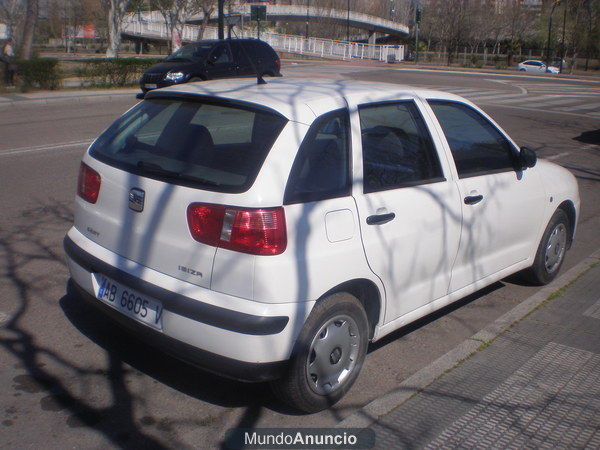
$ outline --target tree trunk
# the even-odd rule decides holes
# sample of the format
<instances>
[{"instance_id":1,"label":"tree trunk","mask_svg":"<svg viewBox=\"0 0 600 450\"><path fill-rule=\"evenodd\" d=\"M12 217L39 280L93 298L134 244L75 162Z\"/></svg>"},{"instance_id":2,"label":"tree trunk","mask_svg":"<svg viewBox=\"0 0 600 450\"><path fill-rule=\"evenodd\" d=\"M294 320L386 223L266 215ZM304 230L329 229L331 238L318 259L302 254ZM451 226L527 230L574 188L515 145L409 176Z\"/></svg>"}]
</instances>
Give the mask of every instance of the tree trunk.
<instances>
[{"instance_id":1,"label":"tree trunk","mask_svg":"<svg viewBox=\"0 0 600 450\"><path fill-rule=\"evenodd\" d=\"M577 64L578 52L576 51L575 50L571 58L571 62L569 72L571 74L573 74L574 69L575 69Z\"/></svg>"},{"instance_id":2,"label":"tree trunk","mask_svg":"<svg viewBox=\"0 0 600 450\"><path fill-rule=\"evenodd\" d=\"M24 24L21 47L19 55L21 59L30 59L31 55L33 40L38 14L38 0L27 0L26 7L25 23Z\"/></svg>"},{"instance_id":3,"label":"tree trunk","mask_svg":"<svg viewBox=\"0 0 600 450\"><path fill-rule=\"evenodd\" d=\"M108 15L108 44L106 52L106 58L117 58L121 42L121 21L124 9L125 9L125 2L120 0L110 0L110 5Z\"/></svg>"},{"instance_id":4,"label":"tree trunk","mask_svg":"<svg viewBox=\"0 0 600 450\"><path fill-rule=\"evenodd\" d=\"M198 34L198 40L202 40L203 38L204 32L209 22L211 12L203 11L204 15L203 14L203 19L200 26Z\"/></svg>"}]
</instances>

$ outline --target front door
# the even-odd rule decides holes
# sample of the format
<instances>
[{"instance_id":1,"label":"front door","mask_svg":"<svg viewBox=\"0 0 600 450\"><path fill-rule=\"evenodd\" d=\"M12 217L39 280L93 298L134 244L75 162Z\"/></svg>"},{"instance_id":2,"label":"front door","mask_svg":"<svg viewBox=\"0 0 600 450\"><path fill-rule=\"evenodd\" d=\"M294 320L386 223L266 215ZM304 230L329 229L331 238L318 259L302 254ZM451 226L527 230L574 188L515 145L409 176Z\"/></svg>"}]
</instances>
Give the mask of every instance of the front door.
<instances>
[{"instance_id":1,"label":"front door","mask_svg":"<svg viewBox=\"0 0 600 450\"><path fill-rule=\"evenodd\" d=\"M520 171L515 170L515 160L518 150L494 124L478 111L464 103L441 100L428 100L430 105L443 131L452 154L458 175L457 183L461 197L463 221L459 252L453 269L450 293L474 283L477 288L488 284L483 279L527 259L535 249L541 224L545 194L535 169Z\"/></svg>"},{"instance_id":2,"label":"front door","mask_svg":"<svg viewBox=\"0 0 600 450\"><path fill-rule=\"evenodd\" d=\"M360 219L360 225L365 252L371 270L384 282L386 301L385 323L421 308L432 308L429 303L447 294L453 264L459 244L461 221L460 196L456 185L450 176L447 158L439 158L434 142L417 104L411 100L366 105L359 108L359 117L362 147L362 192L355 193Z\"/></svg>"}]
</instances>

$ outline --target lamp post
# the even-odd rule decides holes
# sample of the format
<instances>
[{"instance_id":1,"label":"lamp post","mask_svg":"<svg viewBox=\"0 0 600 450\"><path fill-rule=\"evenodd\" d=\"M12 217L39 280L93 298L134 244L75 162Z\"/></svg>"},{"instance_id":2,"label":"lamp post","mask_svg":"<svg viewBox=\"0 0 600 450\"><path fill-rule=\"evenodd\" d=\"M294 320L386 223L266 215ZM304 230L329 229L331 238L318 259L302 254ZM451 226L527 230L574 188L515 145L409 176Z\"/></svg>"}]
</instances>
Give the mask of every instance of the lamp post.
<instances>
[{"instance_id":1,"label":"lamp post","mask_svg":"<svg viewBox=\"0 0 600 450\"><path fill-rule=\"evenodd\" d=\"M306 39L310 38L309 37L309 16L310 0L307 0L306 13L306 31L305 29Z\"/></svg>"},{"instance_id":2,"label":"lamp post","mask_svg":"<svg viewBox=\"0 0 600 450\"><path fill-rule=\"evenodd\" d=\"M347 42L350 42L350 35L349 31L350 25L350 0L347 0L347 38Z\"/></svg>"},{"instance_id":3,"label":"lamp post","mask_svg":"<svg viewBox=\"0 0 600 450\"><path fill-rule=\"evenodd\" d=\"M554 0L552 4L551 10L549 16L548 36L547 40L546 55L546 67L549 67L550 61L550 48L551 42L552 20L552 16L554 11L556 7L560 2L560 0Z\"/></svg>"},{"instance_id":4,"label":"lamp post","mask_svg":"<svg viewBox=\"0 0 600 450\"><path fill-rule=\"evenodd\" d=\"M565 40L566 22L567 10L567 6L565 3L564 7L563 22L562 38L561 47L560 62L559 69L559 73L562 73L563 69L563 60L565 56L566 53L565 48Z\"/></svg>"},{"instance_id":5,"label":"lamp post","mask_svg":"<svg viewBox=\"0 0 600 450\"><path fill-rule=\"evenodd\" d=\"M218 39L223 41L224 37L224 0L218 0Z\"/></svg>"}]
</instances>

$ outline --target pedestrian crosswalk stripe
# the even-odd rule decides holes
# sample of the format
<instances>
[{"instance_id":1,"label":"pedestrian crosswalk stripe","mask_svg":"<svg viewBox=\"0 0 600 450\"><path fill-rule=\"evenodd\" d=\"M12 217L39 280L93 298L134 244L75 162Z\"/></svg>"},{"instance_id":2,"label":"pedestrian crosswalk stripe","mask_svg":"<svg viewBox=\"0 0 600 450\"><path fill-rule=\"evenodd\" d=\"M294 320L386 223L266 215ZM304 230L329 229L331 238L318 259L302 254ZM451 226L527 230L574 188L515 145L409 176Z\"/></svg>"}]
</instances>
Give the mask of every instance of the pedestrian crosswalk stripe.
<instances>
[{"instance_id":1,"label":"pedestrian crosswalk stripe","mask_svg":"<svg viewBox=\"0 0 600 450\"><path fill-rule=\"evenodd\" d=\"M580 99L574 98L554 98L550 97L545 101L533 102L529 102L528 105L534 107L538 106L549 107L563 105L567 106L567 105L580 102Z\"/></svg>"},{"instance_id":2,"label":"pedestrian crosswalk stripe","mask_svg":"<svg viewBox=\"0 0 600 450\"><path fill-rule=\"evenodd\" d=\"M563 108L558 108L562 111L574 111L592 109L600 108L600 103L593 103L591 104L587 104L574 106Z\"/></svg>"},{"instance_id":3,"label":"pedestrian crosswalk stripe","mask_svg":"<svg viewBox=\"0 0 600 450\"><path fill-rule=\"evenodd\" d=\"M515 97L523 98L522 94L518 93L492 94L487 93L473 96L469 96L470 100L475 101L497 100L504 99L517 98Z\"/></svg>"}]
</instances>

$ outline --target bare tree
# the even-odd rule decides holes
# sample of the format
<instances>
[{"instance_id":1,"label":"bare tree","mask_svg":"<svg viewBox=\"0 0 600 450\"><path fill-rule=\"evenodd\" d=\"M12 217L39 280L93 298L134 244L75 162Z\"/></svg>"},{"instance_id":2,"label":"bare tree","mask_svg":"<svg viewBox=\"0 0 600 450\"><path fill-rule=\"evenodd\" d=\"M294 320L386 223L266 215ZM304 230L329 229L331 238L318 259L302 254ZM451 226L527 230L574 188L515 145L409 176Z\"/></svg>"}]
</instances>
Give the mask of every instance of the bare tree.
<instances>
[{"instance_id":1,"label":"bare tree","mask_svg":"<svg viewBox=\"0 0 600 450\"><path fill-rule=\"evenodd\" d=\"M21 29L25 10L24 3L20 0L0 0L0 22L5 24L7 27L8 36L12 37L14 41L20 40L21 36L17 31Z\"/></svg>"},{"instance_id":2,"label":"bare tree","mask_svg":"<svg viewBox=\"0 0 600 450\"><path fill-rule=\"evenodd\" d=\"M183 37L183 31L186 23L190 16L195 15L198 11L197 0L151 0L151 7L159 10L165 20L171 45L171 50L175 51L181 46Z\"/></svg>"},{"instance_id":3,"label":"bare tree","mask_svg":"<svg viewBox=\"0 0 600 450\"><path fill-rule=\"evenodd\" d=\"M215 0L193 0L193 8L195 11L202 12L203 16L202 21L199 28L198 36L198 40L201 40L203 37L204 31L211 17L215 10L217 5Z\"/></svg>"}]
</instances>

